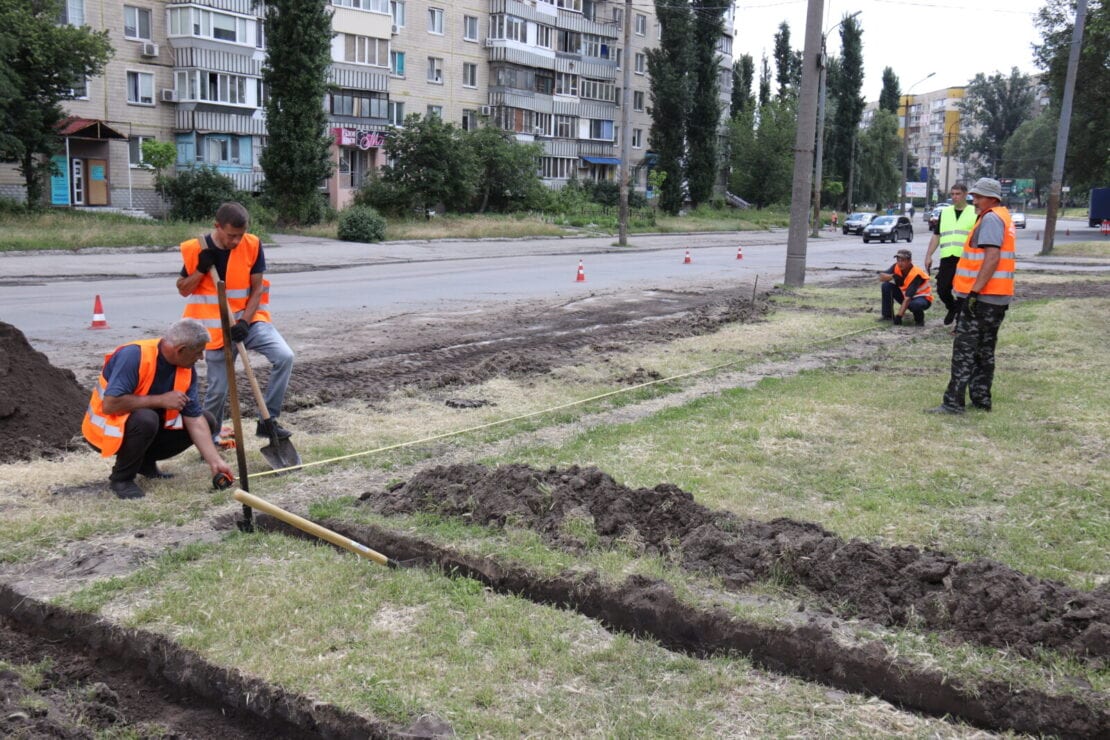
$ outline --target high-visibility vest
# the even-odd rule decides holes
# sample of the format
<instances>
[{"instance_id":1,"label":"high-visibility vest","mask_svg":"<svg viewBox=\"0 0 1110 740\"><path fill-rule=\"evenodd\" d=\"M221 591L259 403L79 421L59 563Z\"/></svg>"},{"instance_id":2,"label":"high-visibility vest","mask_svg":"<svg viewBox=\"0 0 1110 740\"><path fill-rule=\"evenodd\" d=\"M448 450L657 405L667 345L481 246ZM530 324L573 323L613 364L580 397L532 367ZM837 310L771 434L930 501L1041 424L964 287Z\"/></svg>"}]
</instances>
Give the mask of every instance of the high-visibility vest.
<instances>
[{"instance_id":1,"label":"high-visibility vest","mask_svg":"<svg viewBox=\"0 0 1110 740\"><path fill-rule=\"evenodd\" d=\"M250 295L251 271L261 246L257 236L245 233L236 248L230 250L225 275L225 290L231 315L230 320L233 325L243 313ZM211 338L206 347L207 351L223 348L223 339L217 290L210 274L206 274L192 294L188 295L182 317L199 320L208 330ZM203 247L200 239L192 239L181 244L180 248L186 271L190 274L196 271L200 251ZM261 301L251 321L270 321L270 316L264 307L269 304L269 281L264 280Z\"/></svg>"},{"instance_id":2,"label":"high-visibility vest","mask_svg":"<svg viewBox=\"0 0 1110 740\"><path fill-rule=\"evenodd\" d=\"M975 209L969 206L965 207L958 215L953 205L941 210L938 230L939 234L939 258L958 257L962 254L963 247L976 221Z\"/></svg>"},{"instance_id":3,"label":"high-visibility vest","mask_svg":"<svg viewBox=\"0 0 1110 740\"><path fill-rule=\"evenodd\" d=\"M916 265L912 265L907 274L903 276L900 267L897 263L894 267L894 276L900 279L897 283L904 293L905 290L914 279L920 277L922 281L914 297L923 297L927 299L931 305L933 299L931 286L928 274Z\"/></svg>"},{"instance_id":4,"label":"high-visibility vest","mask_svg":"<svg viewBox=\"0 0 1110 740\"><path fill-rule=\"evenodd\" d=\"M103 411L103 401L108 382L104 372L109 360L124 347L136 344L140 349L138 384L132 393L139 396L147 395L155 377L157 366L159 339L148 339L127 343L106 354L101 373L92 393L82 425L83 436L106 457L116 454L122 442L125 425L130 413L108 414ZM193 372L191 367L177 367L173 389L186 394L192 382ZM178 410L164 409L164 427L171 429L183 429L183 421Z\"/></svg>"},{"instance_id":5,"label":"high-visibility vest","mask_svg":"<svg viewBox=\"0 0 1110 740\"><path fill-rule=\"evenodd\" d=\"M985 249L971 246L972 238L987 213L993 212L1003 220L1004 233L999 262L993 275L979 293L985 295L1013 296L1014 292L1014 275L1016 267L1016 232L1009 211L1001 206L997 206L978 215L975 225L966 240L953 280L953 291L966 294L971 291L984 260Z\"/></svg>"}]
</instances>

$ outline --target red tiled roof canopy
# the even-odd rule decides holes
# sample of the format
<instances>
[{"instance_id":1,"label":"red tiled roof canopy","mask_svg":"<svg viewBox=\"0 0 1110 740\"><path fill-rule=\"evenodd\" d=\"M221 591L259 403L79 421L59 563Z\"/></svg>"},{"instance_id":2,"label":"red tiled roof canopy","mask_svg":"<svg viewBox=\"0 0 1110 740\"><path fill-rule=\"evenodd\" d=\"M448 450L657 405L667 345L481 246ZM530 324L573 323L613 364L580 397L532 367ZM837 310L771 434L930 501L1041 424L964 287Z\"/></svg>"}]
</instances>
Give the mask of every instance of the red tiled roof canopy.
<instances>
[{"instance_id":1,"label":"red tiled roof canopy","mask_svg":"<svg viewBox=\"0 0 1110 740\"><path fill-rule=\"evenodd\" d=\"M93 119L70 117L62 121L59 125L59 134L64 137L95 139L120 139L125 140L129 138L107 125L104 121Z\"/></svg>"}]
</instances>

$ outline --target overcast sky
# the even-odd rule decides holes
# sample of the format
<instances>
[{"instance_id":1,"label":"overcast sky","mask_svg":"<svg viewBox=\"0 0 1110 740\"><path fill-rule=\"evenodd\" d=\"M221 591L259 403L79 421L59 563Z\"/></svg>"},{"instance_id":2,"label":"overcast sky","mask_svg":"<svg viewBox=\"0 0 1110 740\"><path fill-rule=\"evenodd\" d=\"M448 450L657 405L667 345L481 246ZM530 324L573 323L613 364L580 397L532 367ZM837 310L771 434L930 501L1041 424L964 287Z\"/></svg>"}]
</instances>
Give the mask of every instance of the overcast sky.
<instances>
[{"instance_id":1,"label":"overcast sky","mask_svg":"<svg viewBox=\"0 0 1110 740\"><path fill-rule=\"evenodd\" d=\"M913 87L915 94L965 84L978 72L1007 74L1014 65L1024 74L1036 74L1031 45L1041 41L1033 20L1042 0L988 0L960 3L950 0L825 0L822 32L828 30L846 15L861 9L858 19L863 30L863 55L865 71L862 93L868 102L877 101L881 88L882 70L889 65L894 71L904 92L934 71L935 76ZM792 49L804 48L807 0L738 0L733 55L751 54L757 67L752 93L756 95L761 56L765 51L772 68L772 87L774 91L773 37L782 21L789 22ZM828 34L828 53L840 55L838 28Z\"/></svg>"}]
</instances>

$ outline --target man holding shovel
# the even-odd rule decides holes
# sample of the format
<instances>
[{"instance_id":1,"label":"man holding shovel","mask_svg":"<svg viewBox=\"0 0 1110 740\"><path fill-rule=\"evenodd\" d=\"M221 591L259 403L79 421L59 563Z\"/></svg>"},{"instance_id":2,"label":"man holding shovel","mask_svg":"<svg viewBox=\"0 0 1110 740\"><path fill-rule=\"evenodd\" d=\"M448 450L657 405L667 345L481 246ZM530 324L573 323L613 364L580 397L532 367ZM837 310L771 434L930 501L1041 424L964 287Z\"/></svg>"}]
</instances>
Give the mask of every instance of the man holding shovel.
<instances>
[{"instance_id":1,"label":"man holding shovel","mask_svg":"<svg viewBox=\"0 0 1110 740\"><path fill-rule=\"evenodd\" d=\"M229 384L224 356L224 343L216 285L209 273L213 267L224 282L231 316L230 341L266 356L272 367L264 399L269 418L260 418L255 432L260 438L287 439L293 434L278 423L292 369L294 353L272 323L267 309L269 302L269 282L264 279L265 257L261 243L255 235L247 233L248 213L240 203L227 202L217 210L214 229L206 236L181 243L180 248L184 264L176 284L179 292L187 301L183 316L197 319L208 329L210 340L206 347L207 389L203 405L222 425Z\"/></svg>"},{"instance_id":2,"label":"man holding shovel","mask_svg":"<svg viewBox=\"0 0 1110 740\"><path fill-rule=\"evenodd\" d=\"M173 457L194 444L214 475L233 478L231 468L220 458L211 437L220 427L213 416L202 411L198 401L197 380L193 366L203 353L209 334L196 320L183 319L174 323L161 338L141 340L122 345L105 357L105 362L91 397L82 426L83 436L106 457L115 456L116 460L109 479L112 492L121 499L141 498L145 494L135 481L136 474L152 479L173 477L158 470L157 461Z\"/></svg>"}]
</instances>

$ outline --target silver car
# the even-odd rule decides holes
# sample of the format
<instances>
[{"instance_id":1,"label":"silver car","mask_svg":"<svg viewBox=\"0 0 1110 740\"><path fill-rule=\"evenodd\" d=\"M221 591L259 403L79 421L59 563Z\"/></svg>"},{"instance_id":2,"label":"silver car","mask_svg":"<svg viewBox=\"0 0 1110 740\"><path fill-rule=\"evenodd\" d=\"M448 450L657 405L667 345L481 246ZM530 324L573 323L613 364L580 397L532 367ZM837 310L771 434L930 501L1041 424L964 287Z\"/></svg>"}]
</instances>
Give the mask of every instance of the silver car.
<instances>
[{"instance_id":1,"label":"silver car","mask_svg":"<svg viewBox=\"0 0 1110 740\"><path fill-rule=\"evenodd\" d=\"M1015 211L1011 213L1011 219L1015 228L1019 228L1026 229L1026 217L1024 213L1019 211Z\"/></svg>"}]
</instances>

